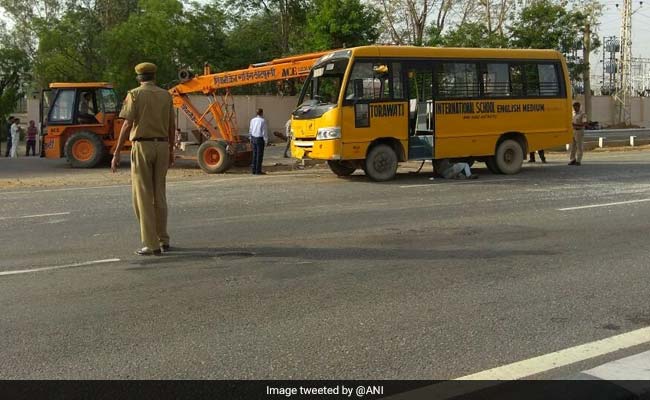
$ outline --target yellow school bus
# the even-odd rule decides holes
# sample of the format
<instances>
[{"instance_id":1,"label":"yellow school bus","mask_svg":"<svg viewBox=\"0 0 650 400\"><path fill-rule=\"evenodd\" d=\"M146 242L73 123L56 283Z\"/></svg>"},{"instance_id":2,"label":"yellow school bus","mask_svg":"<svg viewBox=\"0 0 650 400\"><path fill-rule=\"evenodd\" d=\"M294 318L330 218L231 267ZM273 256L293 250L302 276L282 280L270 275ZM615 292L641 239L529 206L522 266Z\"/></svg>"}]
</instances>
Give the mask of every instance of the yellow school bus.
<instances>
[{"instance_id":1,"label":"yellow school bus","mask_svg":"<svg viewBox=\"0 0 650 400\"><path fill-rule=\"evenodd\" d=\"M337 51L325 55L315 63L301 93L298 107L292 114L292 153L293 157L326 160L331 170L339 176L349 175L361 168L373 181L386 181L395 177L399 161L444 159L485 162L492 173L514 174L520 171L525 153L563 145L571 141L571 92L566 63L561 53L552 50L441 48L384 46L365 46Z\"/></svg>"}]
</instances>

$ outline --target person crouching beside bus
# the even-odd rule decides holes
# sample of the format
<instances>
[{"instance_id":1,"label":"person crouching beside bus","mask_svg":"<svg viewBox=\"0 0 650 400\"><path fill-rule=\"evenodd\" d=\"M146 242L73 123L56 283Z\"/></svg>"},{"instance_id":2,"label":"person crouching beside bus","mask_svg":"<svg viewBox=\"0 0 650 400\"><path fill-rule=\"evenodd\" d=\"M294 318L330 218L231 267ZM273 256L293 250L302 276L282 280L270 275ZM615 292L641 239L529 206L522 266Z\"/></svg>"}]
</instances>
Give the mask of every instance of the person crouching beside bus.
<instances>
[{"instance_id":1,"label":"person crouching beside bus","mask_svg":"<svg viewBox=\"0 0 650 400\"><path fill-rule=\"evenodd\" d=\"M470 167L468 163L461 162L457 163L453 163L448 159L443 159L439 160L434 160L433 162L434 170L441 176L446 179L475 179L479 177L471 172Z\"/></svg>"},{"instance_id":2,"label":"person crouching beside bus","mask_svg":"<svg viewBox=\"0 0 650 400\"><path fill-rule=\"evenodd\" d=\"M573 139L570 148L570 161L568 165L573 165L580 166L583 154L583 148L584 130L587 123L587 116L581 109L581 103L577 101L573 103L573 115L572 119L573 133Z\"/></svg>"}]
</instances>

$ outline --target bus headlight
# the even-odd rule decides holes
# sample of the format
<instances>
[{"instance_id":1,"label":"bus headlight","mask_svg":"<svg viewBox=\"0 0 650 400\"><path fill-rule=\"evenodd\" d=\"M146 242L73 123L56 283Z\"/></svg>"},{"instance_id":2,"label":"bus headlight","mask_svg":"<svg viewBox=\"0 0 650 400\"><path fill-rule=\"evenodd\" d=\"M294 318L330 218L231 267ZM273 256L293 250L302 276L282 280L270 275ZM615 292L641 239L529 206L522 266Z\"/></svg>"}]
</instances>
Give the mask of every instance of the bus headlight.
<instances>
[{"instance_id":1,"label":"bus headlight","mask_svg":"<svg viewBox=\"0 0 650 400\"><path fill-rule=\"evenodd\" d=\"M339 139L341 136L341 128L339 127L329 127L327 128L322 128L318 129L316 139L318 140Z\"/></svg>"}]
</instances>

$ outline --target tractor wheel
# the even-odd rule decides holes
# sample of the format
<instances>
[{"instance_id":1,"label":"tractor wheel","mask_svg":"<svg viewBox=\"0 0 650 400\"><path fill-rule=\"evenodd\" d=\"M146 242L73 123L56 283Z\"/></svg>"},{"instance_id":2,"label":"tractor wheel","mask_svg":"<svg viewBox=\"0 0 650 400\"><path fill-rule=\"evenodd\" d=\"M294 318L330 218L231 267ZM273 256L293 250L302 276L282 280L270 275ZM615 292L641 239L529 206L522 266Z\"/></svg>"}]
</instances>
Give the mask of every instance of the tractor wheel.
<instances>
[{"instance_id":1,"label":"tractor wheel","mask_svg":"<svg viewBox=\"0 0 650 400\"><path fill-rule=\"evenodd\" d=\"M79 132L74 134L66 141L65 148L65 156L72 167L77 168L92 168L101 162L104 158L106 151L101 138L97 135L91 132Z\"/></svg>"},{"instance_id":2,"label":"tractor wheel","mask_svg":"<svg viewBox=\"0 0 650 400\"><path fill-rule=\"evenodd\" d=\"M228 170L232 166L233 158L226 150L226 145L222 142L212 141L207 141L200 145L197 155L198 159L198 163L202 170L207 173L222 173Z\"/></svg>"},{"instance_id":3,"label":"tractor wheel","mask_svg":"<svg viewBox=\"0 0 650 400\"><path fill-rule=\"evenodd\" d=\"M394 150L389 145L383 144L379 144L372 147L368 153L366 158L364 171L371 180L380 182L390 180L394 178L396 174L398 163L398 157Z\"/></svg>"},{"instance_id":4,"label":"tractor wheel","mask_svg":"<svg viewBox=\"0 0 650 400\"><path fill-rule=\"evenodd\" d=\"M346 161L328 160L327 162L329 167L334 174L341 177L350 175L355 172L356 168L352 162Z\"/></svg>"}]
</instances>

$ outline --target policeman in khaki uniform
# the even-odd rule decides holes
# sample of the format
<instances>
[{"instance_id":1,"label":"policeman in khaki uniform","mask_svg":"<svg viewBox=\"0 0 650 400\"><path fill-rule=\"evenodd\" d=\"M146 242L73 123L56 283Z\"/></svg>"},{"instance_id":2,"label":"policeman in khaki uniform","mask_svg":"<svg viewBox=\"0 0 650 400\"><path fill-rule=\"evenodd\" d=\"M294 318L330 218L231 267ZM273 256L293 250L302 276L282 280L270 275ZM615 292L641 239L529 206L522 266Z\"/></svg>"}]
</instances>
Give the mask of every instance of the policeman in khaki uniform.
<instances>
[{"instance_id":1,"label":"policeman in khaki uniform","mask_svg":"<svg viewBox=\"0 0 650 400\"><path fill-rule=\"evenodd\" d=\"M141 86L128 92L119 116L125 119L111 163L111 168L114 173L119 166L120 152L127 137L132 142L131 157L131 173L133 202L135 213L139 221L143 248L135 252L139 256L158 255L170 249L167 227L166 178L168 167L173 164L174 156L173 151L175 127L172 98L167 91L157 86L154 81L157 67L151 63L141 63L134 68Z\"/></svg>"}]
</instances>

